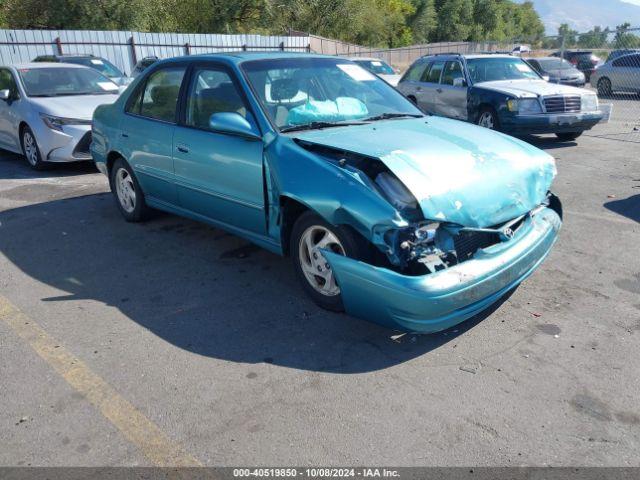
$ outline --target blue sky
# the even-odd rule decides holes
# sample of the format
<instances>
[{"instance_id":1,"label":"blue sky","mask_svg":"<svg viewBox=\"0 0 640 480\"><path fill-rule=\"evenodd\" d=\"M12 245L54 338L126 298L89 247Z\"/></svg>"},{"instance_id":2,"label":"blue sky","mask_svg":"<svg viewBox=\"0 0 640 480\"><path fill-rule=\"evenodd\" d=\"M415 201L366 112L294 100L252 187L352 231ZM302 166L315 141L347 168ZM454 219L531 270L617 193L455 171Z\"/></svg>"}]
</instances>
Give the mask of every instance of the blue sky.
<instances>
[{"instance_id":1,"label":"blue sky","mask_svg":"<svg viewBox=\"0 0 640 480\"><path fill-rule=\"evenodd\" d=\"M640 0L621 0L625 2L625 3L629 3L640 6Z\"/></svg>"}]
</instances>

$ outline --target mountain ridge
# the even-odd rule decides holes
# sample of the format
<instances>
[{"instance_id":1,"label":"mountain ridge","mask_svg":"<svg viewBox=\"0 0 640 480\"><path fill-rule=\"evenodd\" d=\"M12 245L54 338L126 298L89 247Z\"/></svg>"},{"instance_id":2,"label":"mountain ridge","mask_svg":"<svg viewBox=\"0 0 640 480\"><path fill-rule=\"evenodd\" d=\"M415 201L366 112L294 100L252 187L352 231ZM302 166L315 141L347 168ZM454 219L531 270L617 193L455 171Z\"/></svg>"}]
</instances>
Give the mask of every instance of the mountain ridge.
<instances>
[{"instance_id":1,"label":"mountain ridge","mask_svg":"<svg viewBox=\"0 0 640 480\"><path fill-rule=\"evenodd\" d=\"M613 30L618 25L628 22L633 27L640 27L640 5L624 2L620 0L561 0L531 0L543 23L547 34L552 35L556 34L561 23L568 23L571 28L581 33L591 30L594 26L609 27ZM516 0L517 3L524 3L525 0Z\"/></svg>"}]
</instances>

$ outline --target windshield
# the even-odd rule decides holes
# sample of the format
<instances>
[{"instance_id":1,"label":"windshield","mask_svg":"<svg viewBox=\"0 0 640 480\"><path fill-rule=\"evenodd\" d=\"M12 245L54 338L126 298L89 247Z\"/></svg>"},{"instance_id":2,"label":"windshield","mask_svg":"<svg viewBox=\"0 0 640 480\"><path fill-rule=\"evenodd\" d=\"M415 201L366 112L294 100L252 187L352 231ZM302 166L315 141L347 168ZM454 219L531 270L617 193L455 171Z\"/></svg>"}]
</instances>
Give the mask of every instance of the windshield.
<instances>
[{"instance_id":1,"label":"windshield","mask_svg":"<svg viewBox=\"0 0 640 480\"><path fill-rule=\"evenodd\" d=\"M31 97L43 97L77 95L118 94L118 86L110 80L96 71L88 68L72 67L52 67L48 68L27 68L18 70L20 76L27 95Z\"/></svg>"},{"instance_id":2,"label":"windshield","mask_svg":"<svg viewBox=\"0 0 640 480\"><path fill-rule=\"evenodd\" d=\"M373 73L378 74L387 75L391 75L395 74L394 70L390 66L384 62L380 60L354 60L354 62Z\"/></svg>"},{"instance_id":3,"label":"windshield","mask_svg":"<svg viewBox=\"0 0 640 480\"><path fill-rule=\"evenodd\" d=\"M511 57L500 57L488 58L475 58L467 60L468 69L472 83L478 83L490 81L528 79L540 79L540 77L526 62L519 58Z\"/></svg>"},{"instance_id":4,"label":"windshield","mask_svg":"<svg viewBox=\"0 0 640 480\"><path fill-rule=\"evenodd\" d=\"M86 66L98 71L109 78L117 78L124 77L124 75L116 66L104 59L87 57L74 57L68 58L62 57L64 62Z\"/></svg>"},{"instance_id":5,"label":"windshield","mask_svg":"<svg viewBox=\"0 0 640 480\"><path fill-rule=\"evenodd\" d=\"M375 117L404 116L424 116L421 112L399 93L385 82L361 67L346 60L330 58L314 58L305 57L252 61L243 63L242 68L263 109L277 127L281 130L303 125L311 126L321 122L363 121Z\"/></svg>"},{"instance_id":6,"label":"windshield","mask_svg":"<svg viewBox=\"0 0 640 480\"><path fill-rule=\"evenodd\" d=\"M545 70L566 70L574 68L569 62L563 59L552 59L537 59L544 71Z\"/></svg>"}]
</instances>

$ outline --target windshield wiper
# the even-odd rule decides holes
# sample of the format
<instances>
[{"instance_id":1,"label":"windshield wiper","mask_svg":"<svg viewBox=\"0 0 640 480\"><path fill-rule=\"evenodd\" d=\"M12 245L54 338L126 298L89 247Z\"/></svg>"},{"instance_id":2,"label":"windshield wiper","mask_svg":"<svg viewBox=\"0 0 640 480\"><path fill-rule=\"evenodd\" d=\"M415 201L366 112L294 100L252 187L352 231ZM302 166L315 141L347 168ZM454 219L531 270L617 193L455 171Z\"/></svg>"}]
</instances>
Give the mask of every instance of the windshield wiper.
<instances>
[{"instance_id":1,"label":"windshield wiper","mask_svg":"<svg viewBox=\"0 0 640 480\"><path fill-rule=\"evenodd\" d=\"M341 121L337 122L319 121L315 121L305 124L288 126L280 129L281 133L296 131L318 129L334 127L346 126L355 125L362 125L366 123L359 121Z\"/></svg>"},{"instance_id":2,"label":"windshield wiper","mask_svg":"<svg viewBox=\"0 0 640 480\"><path fill-rule=\"evenodd\" d=\"M399 113L395 113L387 112L382 114L363 119L363 121L368 122L397 118L421 118L425 116L421 114Z\"/></svg>"}]
</instances>

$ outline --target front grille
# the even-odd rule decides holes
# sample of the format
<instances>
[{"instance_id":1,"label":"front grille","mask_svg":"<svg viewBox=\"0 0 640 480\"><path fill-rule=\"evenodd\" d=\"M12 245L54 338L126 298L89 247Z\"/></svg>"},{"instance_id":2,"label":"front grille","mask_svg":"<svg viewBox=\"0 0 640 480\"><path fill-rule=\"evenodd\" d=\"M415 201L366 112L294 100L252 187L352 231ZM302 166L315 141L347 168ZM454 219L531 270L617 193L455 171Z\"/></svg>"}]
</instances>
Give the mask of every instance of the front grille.
<instances>
[{"instance_id":1,"label":"front grille","mask_svg":"<svg viewBox=\"0 0 640 480\"><path fill-rule=\"evenodd\" d=\"M559 95L555 96L550 96L544 97L544 102L547 113L561 113L580 112L581 102L580 96L568 96Z\"/></svg>"},{"instance_id":2,"label":"front grille","mask_svg":"<svg viewBox=\"0 0 640 480\"><path fill-rule=\"evenodd\" d=\"M486 232L461 232L454 237L454 246L456 251L458 262L465 261L474 255L478 249L485 248L500 242L499 235Z\"/></svg>"},{"instance_id":3,"label":"front grille","mask_svg":"<svg viewBox=\"0 0 640 480\"><path fill-rule=\"evenodd\" d=\"M86 159L91 158L90 149L90 145L92 140L91 131L88 131L80 140L76 146L73 152L73 156L76 158Z\"/></svg>"}]
</instances>

